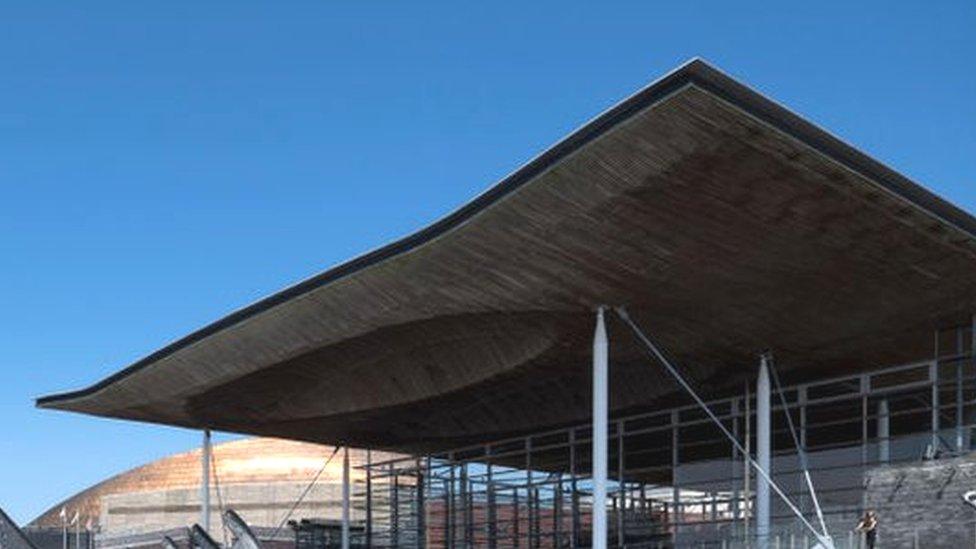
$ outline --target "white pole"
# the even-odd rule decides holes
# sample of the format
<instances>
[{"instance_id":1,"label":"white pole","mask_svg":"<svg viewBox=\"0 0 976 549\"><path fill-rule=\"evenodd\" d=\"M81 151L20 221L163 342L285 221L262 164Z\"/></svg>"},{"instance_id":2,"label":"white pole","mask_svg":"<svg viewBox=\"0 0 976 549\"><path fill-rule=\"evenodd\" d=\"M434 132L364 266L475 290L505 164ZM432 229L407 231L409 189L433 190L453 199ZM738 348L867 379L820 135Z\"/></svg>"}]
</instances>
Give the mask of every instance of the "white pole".
<instances>
[{"instance_id":1,"label":"white pole","mask_svg":"<svg viewBox=\"0 0 976 549\"><path fill-rule=\"evenodd\" d=\"M350 549L350 470L349 451L348 447L344 447L343 452L342 489L342 534L342 549Z\"/></svg>"},{"instance_id":2,"label":"white pole","mask_svg":"<svg viewBox=\"0 0 976 549\"><path fill-rule=\"evenodd\" d=\"M63 549L68 549L68 542L67 521L66 516L62 516L62 542ZM63 507L62 514L65 512Z\"/></svg>"},{"instance_id":3,"label":"white pole","mask_svg":"<svg viewBox=\"0 0 976 549\"><path fill-rule=\"evenodd\" d=\"M889 411L888 403L887 399L882 399L878 404L877 436L879 447L879 462L886 463L890 461L890 434Z\"/></svg>"},{"instance_id":4,"label":"white pole","mask_svg":"<svg viewBox=\"0 0 976 549\"><path fill-rule=\"evenodd\" d=\"M744 462L743 487L744 495L743 499L744 519L743 537L747 548L751 548L750 535L750 516L753 510L751 504L751 481L750 474L752 465L750 461L752 459L751 448L751 400L749 384L747 382L745 390L745 419Z\"/></svg>"},{"instance_id":5,"label":"white pole","mask_svg":"<svg viewBox=\"0 0 976 549\"><path fill-rule=\"evenodd\" d=\"M597 311L597 317L593 343L593 412L592 462L593 494L592 527L593 534L592 545L593 549L605 549L607 544L606 495L608 438L608 344L604 318L604 310L601 306Z\"/></svg>"},{"instance_id":6,"label":"white pole","mask_svg":"<svg viewBox=\"0 0 976 549\"><path fill-rule=\"evenodd\" d=\"M756 478L756 525L757 545L758 549L767 549L769 545L770 523L770 488L767 476L771 478L771 410L770 406L771 390L767 359L767 355L761 357L756 393L757 405L757 461L759 466L767 475Z\"/></svg>"},{"instance_id":7,"label":"white pole","mask_svg":"<svg viewBox=\"0 0 976 549\"><path fill-rule=\"evenodd\" d=\"M210 473L211 451L211 434L209 429L204 429L203 434L201 457L201 482L200 491L201 507L200 524L202 529L209 534L210 532L210 517L211 513L210 498Z\"/></svg>"}]
</instances>

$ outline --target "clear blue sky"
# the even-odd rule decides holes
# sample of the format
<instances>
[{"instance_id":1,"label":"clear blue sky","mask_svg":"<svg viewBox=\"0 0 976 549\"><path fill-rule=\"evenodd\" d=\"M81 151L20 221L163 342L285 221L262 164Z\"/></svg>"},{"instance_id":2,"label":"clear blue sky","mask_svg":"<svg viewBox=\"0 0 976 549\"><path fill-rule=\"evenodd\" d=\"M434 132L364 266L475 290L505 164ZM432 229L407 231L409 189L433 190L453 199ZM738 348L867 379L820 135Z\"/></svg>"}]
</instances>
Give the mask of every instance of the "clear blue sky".
<instances>
[{"instance_id":1,"label":"clear blue sky","mask_svg":"<svg viewBox=\"0 0 976 549\"><path fill-rule=\"evenodd\" d=\"M198 444L197 432L34 410L33 397L87 385L209 321L358 253L416 229L460 205L598 112L692 56L701 56L970 211L976 210L976 13L975 2L804 2L800 4L731 2L518 3L224 2L35 2L0 2L0 431L0 505L24 522L60 499L113 473Z\"/></svg>"}]
</instances>

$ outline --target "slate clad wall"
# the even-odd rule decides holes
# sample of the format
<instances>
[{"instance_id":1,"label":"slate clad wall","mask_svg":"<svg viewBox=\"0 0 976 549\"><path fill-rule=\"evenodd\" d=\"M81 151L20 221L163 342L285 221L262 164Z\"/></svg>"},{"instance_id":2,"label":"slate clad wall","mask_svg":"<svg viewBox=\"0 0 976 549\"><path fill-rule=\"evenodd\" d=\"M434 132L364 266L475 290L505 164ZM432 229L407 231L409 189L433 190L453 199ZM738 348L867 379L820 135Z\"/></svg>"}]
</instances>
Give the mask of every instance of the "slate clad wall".
<instances>
[{"instance_id":1,"label":"slate clad wall","mask_svg":"<svg viewBox=\"0 0 976 549\"><path fill-rule=\"evenodd\" d=\"M879 515L879 548L912 548L917 529L920 548L956 548L973 547L976 542L976 510L963 502L962 495L969 490L976 490L976 453L965 457L879 467L865 472L865 507L876 509Z\"/></svg>"},{"instance_id":2,"label":"slate clad wall","mask_svg":"<svg viewBox=\"0 0 976 549\"><path fill-rule=\"evenodd\" d=\"M7 549L33 549L31 543L13 520L0 508L0 548Z\"/></svg>"}]
</instances>

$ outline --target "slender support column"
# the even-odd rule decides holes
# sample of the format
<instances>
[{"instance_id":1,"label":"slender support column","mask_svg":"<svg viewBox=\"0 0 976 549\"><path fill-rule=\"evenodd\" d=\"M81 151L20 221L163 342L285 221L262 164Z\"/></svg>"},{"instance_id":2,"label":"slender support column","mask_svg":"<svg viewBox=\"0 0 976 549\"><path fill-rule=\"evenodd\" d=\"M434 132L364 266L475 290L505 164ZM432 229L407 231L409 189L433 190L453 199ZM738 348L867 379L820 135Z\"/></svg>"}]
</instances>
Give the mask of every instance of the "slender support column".
<instances>
[{"instance_id":1,"label":"slender support column","mask_svg":"<svg viewBox=\"0 0 976 549\"><path fill-rule=\"evenodd\" d=\"M468 502L466 507L468 515L467 519L469 532L470 546L473 547L476 545L476 531L474 527L475 522L474 505L474 485L470 484L467 493Z\"/></svg>"},{"instance_id":2,"label":"slender support column","mask_svg":"<svg viewBox=\"0 0 976 549\"><path fill-rule=\"evenodd\" d=\"M444 523L443 527L444 533L444 548L450 548L454 547L453 542L452 517L451 506L452 490L451 485L453 482L453 478L450 482L446 480L443 481L444 495ZM451 466L453 471L453 463Z\"/></svg>"},{"instance_id":3,"label":"slender support column","mask_svg":"<svg viewBox=\"0 0 976 549\"><path fill-rule=\"evenodd\" d=\"M596 549L607 549L607 519L606 506L608 435L608 343L604 317L604 310L601 306L597 312L597 317L593 345L593 419L592 456L593 498L592 521L593 534L592 547Z\"/></svg>"},{"instance_id":4,"label":"slender support column","mask_svg":"<svg viewBox=\"0 0 976 549\"><path fill-rule=\"evenodd\" d=\"M447 523L446 521L447 541L448 539L447 547L451 548L455 547L456 535L457 529L455 491L456 490L455 461L455 456L453 452L448 455L450 465L449 476L448 490L445 497L447 501L446 511Z\"/></svg>"},{"instance_id":5,"label":"slender support column","mask_svg":"<svg viewBox=\"0 0 976 549\"><path fill-rule=\"evenodd\" d=\"M868 449L869 433L868 427L869 405L868 401L869 383L868 378L865 374L860 377L860 390L862 397L861 426L862 430L861 457L861 461L862 467L866 466L868 459Z\"/></svg>"},{"instance_id":6,"label":"slender support column","mask_svg":"<svg viewBox=\"0 0 976 549\"><path fill-rule=\"evenodd\" d=\"M487 483L487 540L488 549L496 549L497 545L497 531L498 533L495 487L493 477L493 466L489 462L486 467Z\"/></svg>"},{"instance_id":7,"label":"slender support column","mask_svg":"<svg viewBox=\"0 0 976 549\"><path fill-rule=\"evenodd\" d=\"M459 494L461 506L461 516L463 528L462 538L464 547L471 547L473 542L472 537L473 532L472 528L469 501L469 493L470 489L467 463L463 463L460 467L460 479Z\"/></svg>"},{"instance_id":8,"label":"slender support column","mask_svg":"<svg viewBox=\"0 0 976 549\"><path fill-rule=\"evenodd\" d=\"M533 478L532 467L532 450L531 437L525 438L525 459L524 466L526 473L526 497L527 541L526 546L530 548L534 548L536 539L535 535L534 516Z\"/></svg>"},{"instance_id":9,"label":"slender support column","mask_svg":"<svg viewBox=\"0 0 976 549\"><path fill-rule=\"evenodd\" d=\"M431 532L435 528L431 523L434 517L433 508L436 506L432 505L429 513L426 507L428 500L434 498L434 492L435 488L432 459L428 454L425 458L425 487L426 493L425 497L424 522L424 543L425 547L429 545L432 539ZM373 547L367 544L367 548Z\"/></svg>"},{"instance_id":10,"label":"slender support column","mask_svg":"<svg viewBox=\"0 0 976 549\"><path fill-rule=\"evenodd\" d=\"M622 506L616 493L611 493L609 497L610 497L610 514L613 518L619 516ZM615 540L619 536L619 532L615 523L612 528L608 528L612 534L611 540ZM616 545L616 543L612 543L611 545Z\"/></svg>"},{"instance_id":11,"label":"slender support column","mask_svg":"<svg viewBox=\"0 0 976 549\"><path fill-rule=\"evenodd\" d=\"M365 543L366 547L372 547L372 524L373 520L372 505L372 481L373 471L371 455L371 450L366 449L366 461L367 465L366 469L365 490L366 488L365 499ZM427 460L428 472L430 464L429 457Z\"/></svg>"},{"instance_id":12,"label":"slender support column","mask_svg":"<svg viewBox=\"0 0 976 549\"><path fill-rule=\"evenodd\" d=\"M751 493L752 487L751 482L751 467L750 460L752 459L751 440L752 420L750 386L747 382L745 387L744 410L744 429L745 433L744 440L744 444L745 456L743 460L743 538L748 540L750 533L750 519L752 512L752 498ZM752 546L747 541L747 547Z\"/></svg>"},{"instance_id":13,"label":"slender support column","mask_svg":"<svg viewBox=\"0 0 976 549\"><path fill-rule=\"evenodd\" d=\"M390 485L390 540L394 547L399 547L400 527L400 518L399 514L400 510L399 491L399 473L397 472L394 464L390 463L389 467Z\"/></svg>"},{"instance_id":14,"label":"slender support column","mask_svg":"<svg viewBox=\"0 0 976 549\"><path fill-rule=\"evenodd\" d=\"M625 458L624 435L624 422L617 422L617 454L618 458L617 463L617 474L619 493L619 504L617 510L616 531L618 547L624 547L625 533L625 523L624 519L626 498L625 495Z\"/></svg>"},{"instance_id":15,"label":"slender support column","mask_svg":"<svg viewBox=\"0 0 976 549\"><path fill-rule=\"evenodd\" d=\"M807 401L807 390L806 386L801 386L797 388L798 401L800 408L799 410L800 414L799 430L800 444L801 449L806 453L807 447L807 409L806 405Z\"/></svg>"},{"instance_id":16,"label":"slender support column","mask_svg":"<svg viewBox=\"0 0 976 549\"><path fill-rule=\"evenodd\" d=\"M800 456L806 456L807 442L807 416L806 409L807 393L805 385L797 387L797 402L799 415L798 436L799 440L798 457L801 463L807 459ZM808 484L806 492L806 497L801 496L799 501L801 510L805 513L809 511L811 507L818 507L814 502L814 495ZM809 462L805 467L809 472Z\"/></svg>"},{"instance_id":17,"label":"slender support column","mask_svg":"<svg viewBox=\"0 0 976 549\"><path fill-rule=\"evenodd\" d=\"M518 488L513 488L513 505L512 510L513 514L512 523L513 547L518 548L520 545L520 508Z\"/></svg>"},{"instance_id":18,"label":"slender support column","mask_svg":"<svg viewBox=\"0 0 976 549\"><path fill-rule=\"evenodd\" d=\"M579 496L577 481L576 439L576 433L575 429L571 429L569 434L570 446L571 503L571 528L572 532L570 544L570 549L577 549L581 532Z\"/></svg>"},{"instance_id":19,"label":"slender support column","mask_svg":"<svg viewBox=\"0 0 976 549\"><path fill-rule=\"evenodd\" d=\"M204 429L203 434L201 460L201 482L200 491L201 507L200 524L203 530L210 534L210 480L211 444L211 433L209 429Z\"/></svg>"},{"instance_id":20,"label":"slender support column","mask_svg":"<svg viewBox=\"0 0 976 549\"><path fill-rule=\"evenodd\" d=\"M426 481L425 471L419 458L416 463L417 472L416 501L416 525L417 547L421 549L426 548L426 523L425 500L425 489Z\"/></svg>"},{"instance_id":21,"label":"slender support column","mask_svg":"<svg viewBox=\"0 0 976 549\"><path fill-rule=\"evenodd\" d=\"M882 399L878 404L877 434L878 444L878 460L882 463L886 463L890 461L890 438L889 409L887 399Z\"/></svg>"},{"instance_id":22,"label":"slender support column","mask_svg":"<svg viewBox=\"0 0 976 549\"><path fill-rule=\"evenodd\" d=\"M963 394L963 363L959 362L956 366L956 447L957 451L962 452L964 447L964 434L963 427L964 423ZM960 355L962 352L962 345L960 336Z\"/></svg>"},{"instance_id":23,"label":"slender support column","mask_svg":"<svg viewBox=\"0 0 976 549\"><path fill-rule=\"evenodd\" d=\"M771 391L767 360L767 356L763 355L761 359L756 391L757 425L757 460L759 467L771 477L771 410L770 405ZM756 525L757 547L761 549L767 549L769 545L770 523L770 489L769 482L761 475L756 478Z\"/></svg>"},{"instance_id":24,"label":"slender support column","mask_svg":"<svg viewBox=\"0 0 976 549\"><path fill-rule=\"evenodd\" d=\"M343 447L343 454L342 485L342 504L341 527L341 543L342 549L350 549L350 471L349 452L348 447Z\"/></svg>"},{"instance_id":25,"label":"slender support column","mask_svg":"<svg viewBox=\"0 0 976 549\"><path fill-rule=\"evenodd\" d=\"M733 445L731 449L731 464L732 468L730 476L731 484L731 497L730 508L732 523L732 531L735 531L737 521L740 517L740 496L739 485L737 481L737 471L739 458L737 449ZM739 404L737 399L732 399L731 404L731 411L733 434L736 439L740 439L740 427Z\"/></svg>"},{"instance_id":26,"label":"slender support column","mask_svg":"<svg viewBox=\"0 0 976 549\"><path fill-rule=\"evenodd\" d=\"M462 463L459 467L458 490L459 510L457 511L460 516L461 524L460 538L461 540L461 547L470 547L469 532L467 517L467 465Z\"/></svg>"},{"instance_id":27,"label":"slender support column","mask_svg":"<svg viewBox=\"0 0 976 549\"><path fill-rule=\"evenodd\" d=\"M529 491L529 538L531 543L528 545L534 549L539 549L542 535L542 526L539 522L539 488L534 488Z\"/></svg>"},{"instance_id":28,"label":"slender support column","mask_svg":"<svg viewBox=\"0 0 976 549\"><path fill-rule=\"evenodd\" d=\"M553 535L553 547L562 547L561 532L563 509L563 475L559 473L554 487L553 520L553 525L552 529Z\"/></svg>"},{"instance_id":29,"label":"slender support column","mask_svg":"<svg viewBox=\"0 0 976 549\"><path fill-rule=\"evenodd\" d=\"M940 413L939 391L938 362L934 361L930 366L931 392L931 400L932 404L931 417L931 448L933 457L938 453L940 448L939 433L939 411Z\"/></svg>"},{"instance_id":30,"label":"slender support column","mask_svg":"<svg viewBox=\"0 0 976 549\"><path fill-rule=\"evenodd\" d=\"M674 533L678 532L677 524L683 521L683 508L681 504L680 483L678 467L680 458L679 422L680 418L677 410L672 410L671 415L671 429L672 439L671 444L672 456L672 465L671 469L672 473L672 518L671 522Z\"/></svg>"}]
</instances>

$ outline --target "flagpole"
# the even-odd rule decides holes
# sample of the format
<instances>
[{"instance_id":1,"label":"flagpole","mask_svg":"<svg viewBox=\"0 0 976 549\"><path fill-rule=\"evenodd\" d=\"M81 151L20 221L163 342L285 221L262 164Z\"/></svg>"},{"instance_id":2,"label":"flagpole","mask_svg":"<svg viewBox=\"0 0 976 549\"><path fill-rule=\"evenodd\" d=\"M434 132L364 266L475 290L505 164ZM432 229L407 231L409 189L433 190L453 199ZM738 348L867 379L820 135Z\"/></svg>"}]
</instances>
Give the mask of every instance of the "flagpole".
<instances>
[{"instance_id":1,"label":"flagpole","mask_svg":"<svg viewBox=\"0 0 976 549\"><path fill-rule=\"evenodd\" d=\"M70 522L67 521L66 507L62 511L64 515L63 522L63 548L68 549L69 545L68 542L68 527L73 525L75 528L75 549L81 549L78 547L80 540L80 511L76 509L74 514Z\"/></svg>"},{"instance_id":2,"label":"flagpole","mask_svg":"<svg viewBox=\"0 0 976 549\"><path fill-rule=\"evenodd\" d=\"M62 549L68 549L67 524L67 512L66 507L63 506L59 515L61 519L62 525Z\"/></svg>"},{"instance_id":3,"label":"flagpole","mask_svg":"<svg viewBox=\"0 0 976 549\"><path fill-rule=\"evenodd\" d=\"M90 514L87 519L85 524L86 540L86 549L94 549L93 528L93 522Z\"/></svg>"}]
</instances>

